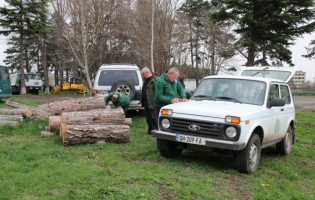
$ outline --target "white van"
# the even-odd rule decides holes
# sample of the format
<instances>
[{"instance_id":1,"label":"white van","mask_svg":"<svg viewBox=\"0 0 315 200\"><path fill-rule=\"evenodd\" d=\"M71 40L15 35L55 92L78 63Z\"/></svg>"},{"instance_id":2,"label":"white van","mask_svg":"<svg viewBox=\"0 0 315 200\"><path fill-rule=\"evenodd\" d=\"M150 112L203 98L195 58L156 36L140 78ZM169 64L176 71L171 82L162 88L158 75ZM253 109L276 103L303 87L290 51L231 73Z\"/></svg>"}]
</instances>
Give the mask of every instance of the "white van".
<instances>
[{"instance_id":1,"label":"white van","mask_svg":"<svg viewBox=\"0 0 315 200\"><path fill-rule=\"evenodd\" d=\"M103 64L99 69L96 75L93 88L92 96L96 97L101 96L107 97L110 92L116 91L124 94L130 97L130 104L128 110L141 110L141 103L140 103L143 80L141 76L141 73L137 65L131 64ZM113 106L110 101L110 105Z\"/></svg>"}]
</instances>

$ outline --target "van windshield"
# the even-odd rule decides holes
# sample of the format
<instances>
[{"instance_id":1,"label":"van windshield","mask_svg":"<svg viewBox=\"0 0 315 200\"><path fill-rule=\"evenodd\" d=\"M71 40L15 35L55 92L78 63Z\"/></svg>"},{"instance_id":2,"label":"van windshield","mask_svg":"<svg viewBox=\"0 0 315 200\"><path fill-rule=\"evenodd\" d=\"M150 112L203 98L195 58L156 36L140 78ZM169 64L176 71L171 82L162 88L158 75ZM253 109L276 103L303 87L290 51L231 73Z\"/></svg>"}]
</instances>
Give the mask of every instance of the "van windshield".
<instances>
[{"instance_id":1,"label":"van windshield","mask_svg":"<svg viewBox=\"0 0 315 200\"><path fill-rule=\"evenodd\" d=\"M100 74L99 83L97 83L101 86L112 86L117 80L121 80L122 79L131 81L134 85L135 86L139 86L139 82L138 78L137 71L133 70L102 70Z\"/></svg>"}]
</instances>

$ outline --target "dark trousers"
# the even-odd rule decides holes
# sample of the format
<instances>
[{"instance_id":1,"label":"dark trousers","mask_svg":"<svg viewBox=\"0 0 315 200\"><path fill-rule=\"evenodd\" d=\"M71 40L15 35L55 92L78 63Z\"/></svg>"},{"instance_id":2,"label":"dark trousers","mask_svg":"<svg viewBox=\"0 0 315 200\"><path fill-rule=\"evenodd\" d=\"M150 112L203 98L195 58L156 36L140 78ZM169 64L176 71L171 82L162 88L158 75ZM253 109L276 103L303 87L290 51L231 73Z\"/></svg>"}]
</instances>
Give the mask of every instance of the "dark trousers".
<instances>
[{"instance_id":1,"label":"dark trousers","mask_svg":"<svg viewBox=\"0 0 315 200\"><path fill-rule=\"evenodd\" d=\"M125 114L125 118L126 117L126 113L129 107L129 103L127 106L123 107L122 108Z\"/></svg>"},{"instance_id":2,"label":"dark trousers","mask_svg":"<svg viewBox=\"0 0 315 200\"><path fill-rule=\"evenodd\" d=\"M163 106L155 106L155 113L157 121L158 123L159 118L159 114L162 107ZM159 151L160 144L160 140L161 139L157 138L157 148Z\"/></svg>"},{"instance_id":3,"label":"dark trousers","mask_svg":"<svg viewBox=\"0 0 315 200\"><path fill-rule=\"evenodd\" d=\"M151 109L150 110L149 105L147 101L144 101L144 114L146 118L146 120L148 127L148 134L151 134L151 131L157 129L158 129L157 120L155 112L155 109Z\"/></svg>"}]
</instances>

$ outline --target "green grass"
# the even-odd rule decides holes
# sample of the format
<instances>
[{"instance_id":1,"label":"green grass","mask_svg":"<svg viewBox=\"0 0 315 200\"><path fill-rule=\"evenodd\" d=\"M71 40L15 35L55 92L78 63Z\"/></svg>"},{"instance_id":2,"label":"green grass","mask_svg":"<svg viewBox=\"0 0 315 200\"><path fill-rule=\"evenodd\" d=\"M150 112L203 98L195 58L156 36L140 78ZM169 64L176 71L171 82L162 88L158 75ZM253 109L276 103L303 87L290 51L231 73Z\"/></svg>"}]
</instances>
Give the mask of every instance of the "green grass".
<instances>
[{"instance_id":1,"label":"green grass","mask_svg":"<svg viewBox=\"0 0 315 200\"><path fill-rule=\"evenodd\" d=\"M29 119L25 119L16 130L6 125L0 128L0 199L117 199L237 199L314 199L311 195L315 195L315 163L314 159L315 151L315 124L314 120L315 112L309 111L305 112L296 112L296 142L293 147L292 153L288 156L277 155L275 145L262 150L261 162L258 171L251 175L240 174L236 170L235 159L199 152L185 151L180 158L167 159L157 154L156 145L156 139L144 134L147 129L145 118L136 113L129 113L126 117L132 117L132 122L130 143L124 144L114 144L110 143L69 146L64 147L58 133L54 137L40 138L40 132L48 125L48 121L33 121Z\"/></svg>"}]
</instances>

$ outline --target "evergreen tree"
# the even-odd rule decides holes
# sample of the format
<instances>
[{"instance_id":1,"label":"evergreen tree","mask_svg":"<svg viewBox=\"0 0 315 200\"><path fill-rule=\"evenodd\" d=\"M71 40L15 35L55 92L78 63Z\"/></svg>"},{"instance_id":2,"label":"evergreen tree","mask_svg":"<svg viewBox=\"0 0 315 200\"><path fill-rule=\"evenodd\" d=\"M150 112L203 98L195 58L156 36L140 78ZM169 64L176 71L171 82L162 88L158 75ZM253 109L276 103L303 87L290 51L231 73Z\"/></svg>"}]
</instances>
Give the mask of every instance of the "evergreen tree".
<instances>
[{"instance_id":1,"label":"evergreen tree","mask_svg":"<svg viewBox=\"0 0 315 200\"><path fill-rule=\"evenodd\" d=\"M233 21L237 23L237 27L234 31L240 35L239 41L235 44L247 48L247 61L246 66L251 66L263 63L265 66L267 63L268 57L280 66L283 61L293 66L291 52L288 47L293 44L293 40L303 34L313 32L315 22L309 23L314 17L313 0L256 0L252 1L242 0L215 0L214 4L221 7L219 11L211 15L212 20L219 22ZM259 56L259 53L263 54L263 58L255 62L255 58Z\"/></svg>"}]
</instances>

